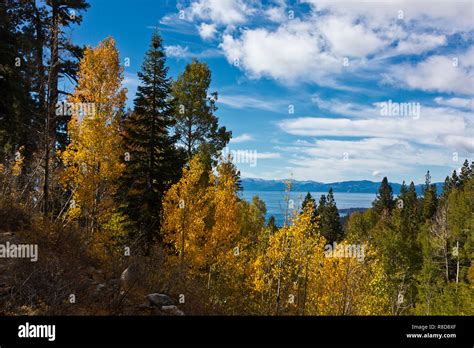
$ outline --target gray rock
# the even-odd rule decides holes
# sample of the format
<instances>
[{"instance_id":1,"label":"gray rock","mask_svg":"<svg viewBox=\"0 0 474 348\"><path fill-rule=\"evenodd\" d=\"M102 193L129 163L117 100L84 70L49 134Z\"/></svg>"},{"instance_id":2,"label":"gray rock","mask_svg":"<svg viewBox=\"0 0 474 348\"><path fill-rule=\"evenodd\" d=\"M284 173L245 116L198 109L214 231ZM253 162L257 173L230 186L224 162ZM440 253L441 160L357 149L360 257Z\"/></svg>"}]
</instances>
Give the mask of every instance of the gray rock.
<instances>
[{"instance_id":1,"label":"gray rock","mask_svg":"<svg viewBox=\"0 0 474 348\"><path fill-rule=\"evenodd\" d=\"M167 306L162 306L161 309L164 312L168 313L172 315L180 316L184 316L185 314L174 305L171 305Z\"/></svg>"},{"instance_id":2,"label":"gray rock","mask_svg":"<svg viewBox=\"0 0 474 348\"><path fill-rule=\"evenodd\" d=\"M150 305L159 307L166 306L170 306L174 305L174 303L170 297L164 294L154 293L146 296L147 300L149 301Z\"/></svg>"}]
</instances>

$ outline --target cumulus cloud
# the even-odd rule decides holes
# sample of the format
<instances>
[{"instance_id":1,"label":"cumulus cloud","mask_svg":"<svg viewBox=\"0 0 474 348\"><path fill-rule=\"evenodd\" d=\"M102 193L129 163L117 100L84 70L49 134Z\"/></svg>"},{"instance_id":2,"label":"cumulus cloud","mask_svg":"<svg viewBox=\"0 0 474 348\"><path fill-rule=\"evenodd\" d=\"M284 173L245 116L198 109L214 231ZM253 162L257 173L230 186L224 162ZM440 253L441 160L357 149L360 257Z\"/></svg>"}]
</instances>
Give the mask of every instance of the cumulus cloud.
<instances>
[{"instance_id":1,"label":"cumulus cloud","mask_svg":"<svg viewBox=\"0 0 474 348\"><path fill-rule=\"evenodd\" d=\"M445 35L440 35L421 33L423 34L414 33L408 34L407 32L403 32L403 33L398 40L397 45L393 53L396 54L417 54L445 45L447 40Z\"/></svg>"},{"instance_id":2,"label":"cumulus cloud","mask_svg":"<svg viewBox=\"0 0 474 348\"><path fill-rule=\"evenodd\" d=\"M251 79L272 79L287 85L311 84L355 92L354 88L367 88L363 93L388 99L385 92L394 88L408 100L413 95L411 90L440 93L437 97L415 94L435 106L422 105L420 117L382 117L377 104L353 102L354 93L325 100L314 94L310 100L320 110L338 117L300 117L281 120L276 124L281 131L294 137L304 137L288 148L280 148L278 153L262 153L260 158L283 158L291 164L274 170L293 171L295 178L304 179L330 178L334 180L378 176L384 173L408 173L415 166L452 166L449 153L456 151L467 153L474 151L473 142L474 122L472 116L472 101L474 81L474 47L467 47L474 28L472 1L393 0L389 1L371 0L306 0L310 10L298 11L294 2L290 8L284 0L262 2L251 0L193 0L184 11L187 19L194 22L202 39L215 41L228 62ZM284 101L272 101L255 96L237 94L220 96L219 102L233 108L251 108L276 112L287 108ZM189 49L178 46L172 51L177 57L191 56ZM387 82L390 88L377 90L373 87ZM295 8L295 19L289 18L287 10ZM249 134L244 133L233 141L244 141ZM343 152L349 152L349 161L343 161ZM343 66L343 58L349 58L349 66Z\"/></svg>"},{"instance_id":3,"label":"cumulus cloud","mask_svg":"<svg viewBox=\"0 0 474 348\"><path fill-rule=\"evenodd\" d=\"M393 82L400 83L409 88L427 91L431 91L466 94L470 95L474 94L474 71L473 67L474 61L474 47L471 47L466 53L458 56L451 56L437 55L428 57L427 59L416 64L404 64L393 67L390 75Z\"/></svg>"},{"instance_id":4,"label":"cumulus cloud","mask_svg":"<svg viewBox=\"0 0 474 348\"><path fill-rule=\"evenodd\" d=\"M378 37L376 33L367 28L361 23L356 24L352 23L350 19L346 17L327 16L329 17L324 17L323 21L320 25L321 32L325 37L331 46L332 52L339 56L358 57L364 57L377 51L387 45L387 42Z\"/></svg>"},{"instance_id":5,"label":"cumulus cloud","mask_svg":"<svg viewBox=\"0 0 474 348\"><path fill-rule=\"evenodd\" d=\"M425 145L441 146L456 149L456 144L468 134L474 134L474 126L471 112L445 107L431 107L424 105L420 105L420 113L419 118L404 116L376 116L369 114L365 117L353 118L301 117L281 120L278 124L281 130L292 135L314 137L357 137L368 138L372 137L379 138L405 140ZM356 104L353 109L361 109L364 107ZM465 142L462 149L468 148ZM457 143L451 139L458 139Z\"/></svg>"},{"instance_id":6,"label":"cumulus cloud","mask_svg":"<svg viewBox=\"0 0 474 348\"><path fill-rule=\"evenodd\" d=\"M231 138L230 143L238 143L247 142L253 140L253 137L249 134L245 133L241 135Z\"/></svg>"},{"instance_id":7,"label":"cumulus cloud","mask_svg":"<svg viewBox=\"0 0 474 348\"><path fill-rule=\"evenodd\" d=\"M221 47L229 62L243 68L252 78L269 77L288 82L293 82L297 80L317 79L317 77L327 75L328 71L339 71L342 67L342 62L335 57L322 51L322 42L310 23L306 23L295 19L281 26L275 31L263 28L251 29L243 29L239 38L234 38L231 34L224 35Z\"/></svg>"},{"instance_id":8,"label":"cumulus cloud","mask_svg":"<svg viewBox=\"0 0 474 348\"><path fill-rule=\"evenodd\" d=\"M209 20L214 23L226 25L241 24L245 22L248 15L254 12L254 9L247 2L240 0L201 0L192 2L190 6L184 10L187 19L192 20L198 19L205 20Z\"/></svg>"},{"instance_id":9,"label":"cumulus cloud","mask_svg":"<svg viewBox=\"0 0 474 348\"><path fill-rule=\"evenodd\" d=\"M169 46L165 46L165 52L166 56L176 58L188 58L190 55L189 49L187 46L185 47L178 45L171 45Z\"/></svg>"},{"instance_id":10,"label":"cumulus cloud","mask_svg":"<svg viewBox=\"0 0 474 348\"><path fill-rule=\"evenodd\" d=\"M327 86L335 86L334 78L339 74L365 66L374 66L374 61L400 55L419 55L445 45L448 35L467 32L474 29L472 18L473 4L465 1L419 1L400 0L388 1L325 1L307 0L311 9L308 13L296 10L296 19L289 19L287 12L287 2L279 0L264 4L249 0L196 0L184 9L187 20L197 21L200 36L206 40L219 37L220 46L229 62L241 69L251 78L272 78L285 83L312 82ZM427 66L411 67L405 64L395 72L407 78L406 84L412 88L430 88L421 85L421 81L434 69ZM445 86L430 74L431 79L428 83L437 91L446 91ZM342 63L345 57L351 58L351 67L343 70ZM462 71L447 76L449 83L462 75ZM455 91L459 91L466 78L457 81L458 88L454 87ZM277 26L267 26L262 18L275 22ZM446 62L439 60L429 61L439 67ZM408 78L415 69L420 70L417 77Z\"/></svg>"},{"instance_id":11,"label":"cumulus cloud","mask_svg":"<svg viewBox=\"0 0 474 348\"><path fill-rule=\"evenodd\" d=\"M213 39L217 31L216 26L215 24L202 23L198 28L200 36L205 40Z\"/></svg>"},{"instance_id":12,"label":"cumulus cloud","mask_svg":"<svg viewBox=\"0 0 474 348\"><path fill-rule=\"evenodd\" d=\"M312 5L315 10L322 11L329 11L340 16L349 16L355 19L363 19L369 25L373 27L384 27L394 22L403 22L407 24L423 28L433 28L450 33L461 31L468 31L474 29L474 23L472 19L473 6L472 2L461 0L444 0L440 1L422 0L413 1L411 0L392 0L388 1L372 0L365 1L355 0L334 0L330 1L310 0L303 0Z\"/></svg>"}]
</instances>

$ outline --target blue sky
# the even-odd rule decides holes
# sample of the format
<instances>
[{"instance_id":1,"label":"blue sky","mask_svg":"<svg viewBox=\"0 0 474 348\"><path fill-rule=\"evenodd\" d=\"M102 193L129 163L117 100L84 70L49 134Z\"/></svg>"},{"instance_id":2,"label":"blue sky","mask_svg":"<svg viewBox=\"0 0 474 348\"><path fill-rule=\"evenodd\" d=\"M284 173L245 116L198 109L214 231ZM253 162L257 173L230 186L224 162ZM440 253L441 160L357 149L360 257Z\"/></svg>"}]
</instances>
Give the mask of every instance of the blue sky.
<instances>
[{"instance_id":1,"label":"blue sky","mask_svg":"<svg viewBox=\"0 0 474 348\"><path fill-rule=\"evenodd\" d=\"M115 38L123 60L129 58L130 66L125 67L124 85L129 89L129 105L131 105L138 81L136 76L154 29L159 28L166 47L171 76L175 78L194 57L207 62L212 70L212 90L219 93L217 116L222 124L232 131L234 139L229 145L230 150L247 150L257 154L257 162L241 160L236 163L243 176L270 179L290 178L326 182L364 179L378 181L386 174L392 182L408 181L423 182L426 170L430 170L434 181L442 181L447 174L460 167L465 158L473 159L474 143L473 97L474 93L474 13L472 1L417 1L399 0L389 1L307 1L203 0L183 1L119 0L111 1L95 0L84 16L83 23L72 30L71 35L76 42L93 46L109 35Z\"/></svg>"}]
</instances>

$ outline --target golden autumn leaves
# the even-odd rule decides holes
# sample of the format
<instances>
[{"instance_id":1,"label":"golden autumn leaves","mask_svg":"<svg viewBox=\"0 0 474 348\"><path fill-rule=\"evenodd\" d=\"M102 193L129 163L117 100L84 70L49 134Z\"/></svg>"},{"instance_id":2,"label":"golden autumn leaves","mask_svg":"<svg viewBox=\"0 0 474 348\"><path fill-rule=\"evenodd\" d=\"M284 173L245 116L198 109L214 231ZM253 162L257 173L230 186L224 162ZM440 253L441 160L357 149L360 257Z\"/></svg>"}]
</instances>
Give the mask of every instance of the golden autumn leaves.
<instances>
[{"instance_id":1,"label":"golden autumn leaves","mask_svg":"<svg viewBox=\"0 0 474 348\"><path fill-rule=\"evenodd\" d=\"M300 214L295 211L292 223L279 229L273 234L265 227L261 227L256 240L247 237L250 233L240 221L243 214L250 214L249 206L239 201L234 172L227 170L233 166L225 160L218 165L216 175L212 171L208 173L197 155L190 161L189 168L185 169L181 180L170 189L165 197L163 229L167 242L175 247L175 262L185 264L184 270L194 277L209 277L208 286L210 290L225 293L241 292L244 299L254 304L247 309L255 314L342 315L384 314L388 304L387 294L384 288L383 270L374 251L369 249L363 262L353 258L326 257L325 252L326 239L320 234L318 221L312 222L311 205ZM230 306L231 298L225 303ZM207 183L203 180L204 176L208 178Z\"/></svg>"},{"instance_id":2,"label":"golden autumn leaves","mask_svg":"<svg viewBox=\"0 0 474 348\"><path fill-rule=\"evenodd\" d=\"M302 212L295 211L291 224L275 230L264 225L264 213L259 206L259 199L249 204L238 197L238 172L229 158L221 159L214 172L200 156L193 156L183 170L181 179L166 192L163 201L162 228L163 242L169 249L168 264L179 271L181 279L203 279L212 300L228 307L228 313L268 314L331 315L384 314L387 304L383 272L375 252L369 248L363 263L354 258L327 258L323 252L327 241L321 236L319 222L313 219L311 212L314 207L309 206ZM96 106L94 115L73 114L68 125L70 143L60 155L65 168L61 180L62 185L71 193L66 216L68 220L80 219L87 228L87 232L93 234L103 225L116 218L117 207L113 199L117 182L124 170L123 155L120 151L122 110L125 104L126 90L122 88L123 72L114 40L109 37L93 49L88 47L80 64L78 85L68 101L72 103L91 103Z\"/></svg>"},{"instance_id":3,"label":"golden autumn leaves","mask_svg":"<svg viewBox=\"0 0 474 348\"><path fill-rule=\"evenodd\" d=\"M111 200L115 187L116 180L121 174L124 168L123 163L120 159L122 155L116 146L120 143L120 131L121 113L126 101L126 89L122 88L123 74L123 69L120 65L119 55L113 39L109 38L101 42L95 49L87 48L81 61L78 74L79 79L76 89L68 101L74 103L92 103L96 106L94 115L86 116L78 114L73 114L67 128L70 135L70 143L61 156L65 169L61 179L62 184L72 191L69 205L68 218L74 218L82 217L88 220L86 225L92 232L99 222L109 219L113 205Z\"/></svg>"}]
</instances>

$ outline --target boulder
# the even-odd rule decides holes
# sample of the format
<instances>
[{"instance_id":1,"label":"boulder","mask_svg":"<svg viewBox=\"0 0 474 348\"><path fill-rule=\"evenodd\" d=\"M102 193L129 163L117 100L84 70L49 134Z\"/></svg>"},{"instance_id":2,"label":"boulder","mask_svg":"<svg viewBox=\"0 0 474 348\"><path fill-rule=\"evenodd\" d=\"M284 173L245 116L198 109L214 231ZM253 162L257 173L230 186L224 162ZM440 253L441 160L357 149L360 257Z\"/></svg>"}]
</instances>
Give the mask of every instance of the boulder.
<instances>
[{"instance_id":1,"label":"boulder","mask_svg":"<svg viewBox=\"0 0 474 348\"><path fill-rule=\"evenodd\" d=\"M161 309L162 311L171 315L180 316L184 316L184 312L183 312L180 310L174 305L170 305L168 306L162 306Z\"/></svg>"},{"instance_id":2,"label":"boulder","mask_svg":"<svg viewBox=\"0 0 474 348\"><path fill-rule=\"evenodd\" d=\"M166 306L170 306L174 305L174 303L170 297L164 294L154 293L146 296L146 297L149 302L151 306L155 306L159 307Z\"/></svg>"}]
</instances>

